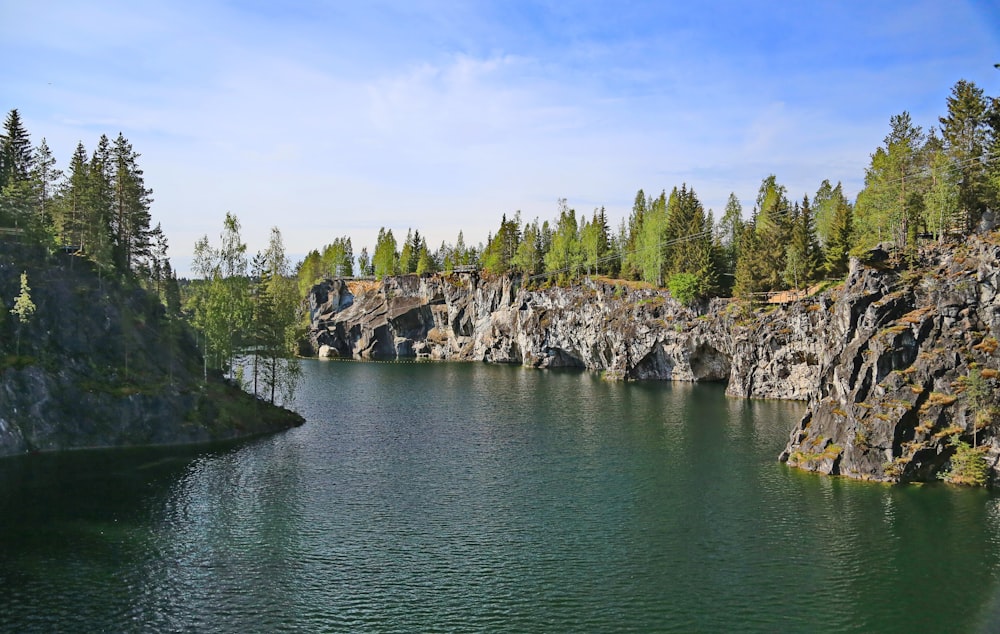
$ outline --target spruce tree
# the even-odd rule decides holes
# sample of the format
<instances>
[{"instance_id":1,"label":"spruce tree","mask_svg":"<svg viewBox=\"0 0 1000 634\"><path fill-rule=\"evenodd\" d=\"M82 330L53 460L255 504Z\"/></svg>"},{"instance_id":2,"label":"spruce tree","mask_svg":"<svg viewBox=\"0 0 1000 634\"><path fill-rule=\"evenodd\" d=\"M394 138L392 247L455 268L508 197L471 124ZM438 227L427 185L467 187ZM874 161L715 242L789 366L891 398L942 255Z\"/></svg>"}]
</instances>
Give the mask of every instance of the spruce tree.
<instances>
[{"instance_id":1,"label":"spruce tree","mask_svg":"<svg viewBox=\"0 0 1000 634\"><path fill-rule=\"evenodd\" d=\"M12 109L5 119L3 132L0 138L0 190L4 189L17 183L28 180L34 165L34 155L29 135L24 126L19 113L17 109Z\"/></svg>"},{"instance_id":2,"label":"spruce tree","mask_svg":"<svg viewBox=\"0 0 1000 634\"><path fill-rule=\"evenodd\" d=\"M967 232L972 230L989 203L988 161L987 153L990 141L989 106L982 90L973 83L963 79L957 82L947 100L948 115L939 118L945 149L958 176L958 204L963 217L963 230ZM993 156L992 161L999 160Z\"/></svg>"},{"instance_id":3,"label":"spruce tree","mask_svg":"<svg viewBox=\"0 0 1000 634\"><path fill-rule=\"evenodd\" d=\"M824 259L823 270L827 276L837 278L844 276L848 268L849 254L852 243L852 207L844 197L840 196L829 224L827 242L824 251Z\"/></svg>"}]
</instances>

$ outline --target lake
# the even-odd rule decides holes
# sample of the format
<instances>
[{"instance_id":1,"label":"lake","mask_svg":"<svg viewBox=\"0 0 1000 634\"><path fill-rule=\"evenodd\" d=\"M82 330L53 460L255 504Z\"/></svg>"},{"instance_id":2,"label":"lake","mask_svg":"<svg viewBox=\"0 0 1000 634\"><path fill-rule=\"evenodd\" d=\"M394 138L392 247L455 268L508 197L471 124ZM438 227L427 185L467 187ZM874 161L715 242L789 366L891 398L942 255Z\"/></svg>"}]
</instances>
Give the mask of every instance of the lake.
<instances>
[{"instance_id":1,"label":"lake","mask_svg":"<svg viewBox=\"0 0 1000 634\"><path fill-rule=\"evenodd\" d=\"M728 399L721 385L606 382L597 374L460 363L356 363L308 361L294 407L307 418L307 425L276 436L216 449L98 451L0 460L0 631L422 632L778 632L997 632L1000 612L1000 496L939 485L893 487L797 472L776 461L792 427L805 410L802 404Z\"/></svg>"}]
</instances>

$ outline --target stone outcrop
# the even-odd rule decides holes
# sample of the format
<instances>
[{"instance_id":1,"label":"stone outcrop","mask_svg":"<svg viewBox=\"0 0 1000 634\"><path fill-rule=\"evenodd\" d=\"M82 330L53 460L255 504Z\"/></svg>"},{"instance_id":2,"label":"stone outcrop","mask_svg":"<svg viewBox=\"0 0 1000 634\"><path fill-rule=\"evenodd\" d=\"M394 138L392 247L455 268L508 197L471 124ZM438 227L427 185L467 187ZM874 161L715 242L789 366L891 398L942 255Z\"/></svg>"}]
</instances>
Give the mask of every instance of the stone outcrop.
<instances>
[{"instance_id":1,"label":"stone outcrop","mask_svg":"<svg viewBox=\"0 0 1000 634\"><path fill-rule=\"evenodd\" d=\"M997 341L1000 336L1000 247L996 242L976 238L958 248L924 250L922 264L905 272L854 265L839 299L831 305L833 320L822 345L832 353L823 358L819 385L807 414L792 432L789 443L781 458L791 465L830 474L890 482L931 480L949 468L956 449L953 438L984 446L983 455L995 480L1000 452L995 434L998 364ZM973 381L979 381L979 395L970 395Z\"/></svg>"},{"instance_id":2,"label":"stone outcrop","mask_svg":"<svg viewBox=\"0 0 1000 634\"><path fill-rule=\"evenodd\" d=\"M310 341L320 356L358 358L419 358L514 363L537 368L576 367L603 372L611 380L726 381L729 396L810 401L807 413L795 429L781 458L796 467L858 478L889 481L930 480L947 468L954 453L953 435L971 442L976 413L963 393L969 373L981 371L987 386L996 394L997 340L1000 336L1000 249L992 236L956 248L926 247L920 265L898 271L876 257L870 266L854 261L846 283L813 297L754 310L738 302L716 299L691 308L680 305L666 291L632 288L625 284L587 279L571 288L527 289L515 277L484 279L473 273L422 277L398 276L356 295L341 281L329 281L312 288L309 298L313 319ZM974 440L988 444L987 459L995 474L1000 447L993 445L991 422ZM992 412L990 402L977 410Z\"/></svg>"},{"instance_id":3,"label":"stone outcrop","mask_svg":"<svg viewBox=\"0 0 1000 634\"><path fill-rule=\"evenodd\" d=\"M475 273L424 277L410 276L387 278L382 285L344 301L344 282L330 280L313 288L308 297L313 321L311 343L319 356L371 359L419 358L513 363L538 368L575 367L604 372L609 379L631 380L725 381L732 396L805 400L816 389L823 352L818 334L826 329L831 316L828 310L816 304L788 303L762 314L744 313L737 303L718 299L694 308L683 307L662 290L634 289L624 284L588 280L574 287L527 290L514 278L481 279Z\"/></svg>"},{"instance_id":4,"label":"stone outcrop","mask_svg":"<svg viewBox=\"0 0 1000 634\"><path fill-rule=\"evenodd\" d=\"M9 243L0 246L0 456L84 448L192 444L230 440L282 430L304 422L299 415L258 400L219 377L211 376L204 382L202 361L191 331L182 322L168 319L158 298L106 275L102 279L84 258L66 255L49 256L43 251ZM26 271L36 312L30 322L20 327L6 312L19 290L20 272Z\"/></svg>"}]
</instances>

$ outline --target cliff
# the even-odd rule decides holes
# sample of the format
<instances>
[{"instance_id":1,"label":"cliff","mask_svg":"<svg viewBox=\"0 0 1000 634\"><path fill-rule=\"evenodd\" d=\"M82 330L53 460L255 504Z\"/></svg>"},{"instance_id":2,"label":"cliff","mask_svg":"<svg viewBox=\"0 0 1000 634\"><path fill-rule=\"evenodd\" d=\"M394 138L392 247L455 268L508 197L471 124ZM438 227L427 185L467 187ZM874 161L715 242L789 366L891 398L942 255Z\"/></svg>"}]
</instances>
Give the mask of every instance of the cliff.
<instances>
[{"instance_id":1,"label":"cliff","mask_svg":"<svg viewBox=\"0 0 1000 634\"><path fill-rule=\"evenodd\" d=\"M805 400L815 390L825 349L817 334L826 331L832 318L827 297L812 303L788 303L755 314L728 300L715 300L695 308L683 307L662 290L636 289L622 283L588 280L570 288L524 289L516 278L481 279L475 273L426 277L408 276L387 278L381 286L354 295L344 281L328 281L314 287L309 294L312 345L320 357L375 358L418 358L515 363L537 368L576 367L603 372L610 379L642 380L727 381L730 396Z\"/></svg>"},{"instance_id":2,"label":"cliff","mask_svg":"<svg viewBox=\"0 0 1000 634\"><path fill-rule=\"evenodd\" d=\"M854 265L843 290L831 307L833 319L822 339L824 347L834 353L826 357L820 370L820 381L807 414L795 429L781 458L791 465L820 472L889 482L930 480L955 468L956 439L978 448L987 479L997 481L1000 452L996 431L998 396L998 339L1000 335L1000 248L996 232L985 239L975 238L956 248L923 250L921 264L904 271Z\"/></svg>"},{"instance_id":3,"label":"cliff","mask_svg":"<svg viewBox=\"0 0 1000 634\"><path fill-rule=\"evenodd\" d=\"M663 291L633 288L625 284L587 279L571 288L526 289L517 278L482 279L476 274L395 277L355 294L344 281L328 281L314 287L309 294L312 346L320 357L377 358L418 358L515 363L538 368L577 367L604 372L609 379L639 380L727 381L727 393L734 397L809 400L809 407L781 458L796 467L858 478L891 481L928 480L947 470L955 453L954 434L970 442L975 418L983 428L974 441L989 448L984 455L995 477L1000 449L994 443L991 421L997 367L996 342L1000 336L999 249L992 236L955 248L927 247L919 265L906 270L854 262L846 283L812 298L754 309L733 300L715 300L687 309ZM974 404L963 394L970 371L985 382L988 396Z\"/></svg>"},{"instance_id":4,"label":"cliff","mask_svg":"<svg viewBox=\"0 0 1000 634\"><path fill-rule=\"evenodd\" d=\"M201 358L189 329L180 321L167 318L158 299L139 288L98 274L83 258L60 254L52 256L20 244L0 244L0 418L0 456L81 448L208 443L279 431L304 422L297 414L263 403L217 376L203 382ZM27 272L31 298L38 310L22 328L8 311L18 293L21 271Z\"/></svg>"}]
</instances>

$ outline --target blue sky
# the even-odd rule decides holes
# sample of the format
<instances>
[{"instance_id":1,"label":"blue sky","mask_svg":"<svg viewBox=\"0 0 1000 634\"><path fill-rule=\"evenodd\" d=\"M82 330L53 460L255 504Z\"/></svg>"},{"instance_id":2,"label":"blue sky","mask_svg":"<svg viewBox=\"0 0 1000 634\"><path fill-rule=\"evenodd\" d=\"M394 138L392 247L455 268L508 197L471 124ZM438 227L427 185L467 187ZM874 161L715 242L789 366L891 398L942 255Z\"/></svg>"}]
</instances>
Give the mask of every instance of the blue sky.
<instances>
[{"instance_id":1,"label":"blue sky","mask_svg":"<svg viewBox=\"0 0 1000 634\"><path fill-rule=\"evenodd\" d=\"M822 180L841 181L852 198L861 186L869 157L888 131L889 117L907 109L918 125L934 126L952 86L961 77L975 82L990 95L1000 94L1000 4L957 0L926 2L595 2L452 1L270 2L215 1L83 2L0 0L0 109L18 108L35 143L45 137L63 168L79 140L91 151L100 135L123 133L134 145L154 196L153 218L163 223L177 268L184 273L195 240L206 233L215 241L227 209L240 217L251 252L264 248L270 227L280 227L289 252L297 257L344 234L370 250L381 225L403 238L409 226L421 230L432 248L464 231L467 243L483 242L505 213L552 219L562 196L581 214L604 205L615 224L628 213L637 188L653 194L686 183L719 215L730 192L735 192L749 215L761 179L773 172L794 198L814 193Z\"/></svg>"}]
</instances>

